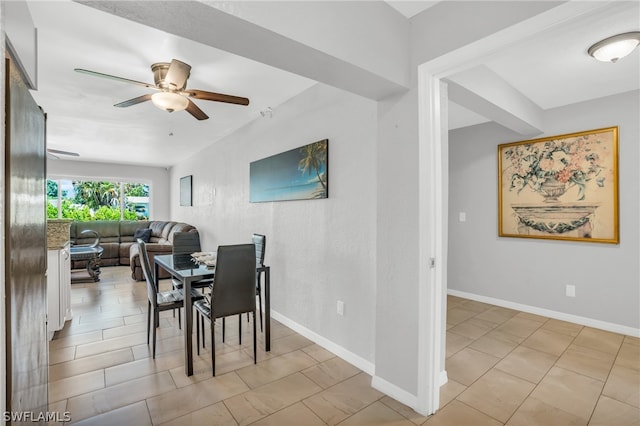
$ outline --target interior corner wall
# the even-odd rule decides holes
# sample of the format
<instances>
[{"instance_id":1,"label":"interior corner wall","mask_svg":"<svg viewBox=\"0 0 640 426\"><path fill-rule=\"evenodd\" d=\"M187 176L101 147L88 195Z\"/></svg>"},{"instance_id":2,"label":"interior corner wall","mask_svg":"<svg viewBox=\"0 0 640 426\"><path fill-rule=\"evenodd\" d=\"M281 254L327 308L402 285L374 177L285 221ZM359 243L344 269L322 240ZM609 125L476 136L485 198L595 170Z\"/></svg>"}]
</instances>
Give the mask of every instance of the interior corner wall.
<instances>
[{"instance_id":1,"label":"interior corner wall","mask_svg":"<svg viewBox=\"0 0 640 426\"><path fill-rule=\"evenodd\" d=\"M448 289L570 315L605 324L640 333L640 272L639 268L640 250L640 170L637 165L640 158L640 106L640 91L635 91L545 111L543 137L614 126L619 126L619 215L620 239L619 245L534 239L502 238L497 237L497 145L527 139L494 123L478 125L450 132L450 199ZM565 297L565 287L568 283L576 287L576 298ZM459 212L466 212L466 222L458 222Z\"/></svg>"},{"instance_id":2,"label":"interior corner wall","mask_svg":"<svg viewBox=\"0 0 640 426\"><path fill-rule=\"evenodd\" d=\"M376 174L377 106L376 102L321 84L316 85L279 106L274 106L273 118L259 118L171 169L171 218L196 225L201 235L203 250L215 250L218 245L249 242L253 232L266 234L266 263L271 266L271 305L274 312L361 361L368 370L374 363L374 347L376 280ZM329 139L329 199L249 203L249 163L255 161L323 139ZM179 178L186 175L193 175L193 206L179 206ZM337 300L344 301L344 316L337 315Z\"/></svg>"},{"instance_id":3,"label":"interior corner wall","mask_svg":"<svg viewBox=\"0 0 640 426\"><path fill-rule=\"evenodd\" d=\"M417 87L405 94L380 102L378 127L378 155L379 161L376 179L378 190L377 209L378 213L377 256L376 338L376 377L387 385L382 390L409 405L411 396L417 396L418 379L416 373L418 369L418 328L419 316L418 293L419 238L418 231L418 189L419 185Z\"/></svg>"},{"instance_id":4,"label":"interior corner wall","mask_svg":"<svg viewBox=\"0 0 640 426\"><path fill-rule=\"evenodd\" d=\"M166 168L134 165L92 162L57 160L47 160L47 178L66 178L75 179L90 178L109 181L130 181L144 183L149 185L151 194L149 211L151 220L171 220L169 205L169 172Z\"/></svg>"}]
</instances>

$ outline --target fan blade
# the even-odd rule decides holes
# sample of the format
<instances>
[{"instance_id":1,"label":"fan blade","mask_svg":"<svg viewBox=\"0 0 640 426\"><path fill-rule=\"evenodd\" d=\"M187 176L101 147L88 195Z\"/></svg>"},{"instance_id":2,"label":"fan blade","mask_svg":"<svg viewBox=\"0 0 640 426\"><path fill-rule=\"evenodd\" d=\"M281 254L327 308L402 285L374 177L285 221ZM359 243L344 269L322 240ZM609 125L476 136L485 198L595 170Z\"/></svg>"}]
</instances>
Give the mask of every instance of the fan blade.
<instances>
[{"instance_id":1,"label":"fan blade","mask_svg":"<svg viewBox=\"0 0 640 426\"><path fill-rule=\"evenodd\" d=\"M189 104L186 109L187 113L188 112L194 117L199 120L205 120L209 118L197 105L190 100L189 99Z\"/></svg>"},{"instance_id":2,"label":"fan blade","mask_svg":"<svg viewBox=\"0 0 640 426\"><path fill-rule=\"evenodd\" d=\"M171 63L168 69L164 79L165 83L175 86L175 90L181 90L186 86L186 82L190 75L191 66L175 59L172 59Z\"/></svg>"},{"instance_id":3,"label":"fan blade","mask_svg":"<svg viewBox=\"0 0 640 426\"><path fill-rule=\"evenodd\" d=\"M66 155L70 156L74 156L79 157L79 154L75 152L66 151L48 148L47 151L48 152L53 155L54 154Z\"/></svg>"},{"instance_id":4,"label":"fan blade","mask_svg":"<svg viewBox=\"0 0 640 426\"><path fill-rule=\"evenodd\" d=\"M151 94L147 94L125 101L124 101L114 105L116 107L127 107L151 100L152 95Z\"/></svg>"},{"instance_id":5,"label":"fan blade","mask_svg":"<svg viewBox=\"0 0 640 426\"><path fill-rule=\"evenodd\" d=\"M75 71L81 73L105 78L122 82L134 84L144 87L155 89L158 89L155 85L134 80L124 78L102 73L84 69L76 68Z\"/></svg>"},{"instance_id":6,"label":"fan blade","mask_svg":"<svg viewBox=\"0 0 640 426\"><path fill-rule=\"evenodd\" d=\"M250 104L248 98L234 96L211 92L204 91L200 90L190 89L182 92L183 94L197 99L213 101L229 103L233 104L246 105Z\"/></svg>"}]
</instances>

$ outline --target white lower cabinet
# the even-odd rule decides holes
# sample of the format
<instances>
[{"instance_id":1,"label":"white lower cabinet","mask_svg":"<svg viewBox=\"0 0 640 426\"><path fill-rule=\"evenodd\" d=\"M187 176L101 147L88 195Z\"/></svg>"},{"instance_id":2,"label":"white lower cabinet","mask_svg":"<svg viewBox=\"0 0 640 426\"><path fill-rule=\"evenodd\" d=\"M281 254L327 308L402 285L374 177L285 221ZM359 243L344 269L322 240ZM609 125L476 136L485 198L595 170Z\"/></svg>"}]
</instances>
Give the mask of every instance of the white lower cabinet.
<instances>
[{"instance_id":1,"label":"white lower cabinet","mask_svg":"<svg viewBox=\"0 0 640 426\"><path fill-rule=\"evenodd\" d=\"M65 245L62 249L52 250L48 250L47 288L48 298L48 338L51 340L55 332L63 328L66 321L72 319L71 302L71 263L69 249L69 245Z\"/></svg>"}]
</instances>

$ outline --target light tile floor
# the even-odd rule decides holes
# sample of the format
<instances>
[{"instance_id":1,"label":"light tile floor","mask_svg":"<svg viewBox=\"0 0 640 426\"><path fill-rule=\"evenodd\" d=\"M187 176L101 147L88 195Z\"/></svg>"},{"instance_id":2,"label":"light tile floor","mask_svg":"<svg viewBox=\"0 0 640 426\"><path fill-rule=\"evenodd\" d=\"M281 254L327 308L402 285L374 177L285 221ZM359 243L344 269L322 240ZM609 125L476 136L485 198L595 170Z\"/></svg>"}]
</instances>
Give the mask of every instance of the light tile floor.
<instances>
[{"instance_id":1,"label":"light tile floor","mask_svg":"<svg viewBox=\"0 0 640 426\"><path fill-rule=\"evenodd\" d=\"M253 365L250 326L243 320L243 345L238 345L237 320L227 321L227 343L216 343L217 376L212 378L209 345L195 359L193 377L184 376L183 337L171 312L161 313L156 360L151 359L146 340L146 284L130 280L128 267L104 267L99 283L72 285L73 318L50 342L50 411L70 411L73 425L268 425L278 426L333 425L547 425L640 425L640 339L629 337L450 296L448 302L446 363L449 381L441 390L442 409L428 419L372 388L368 375L276 321L272 321L272 352L265 353L259 332L258 365Z\"/></svg>"}]
</instances>

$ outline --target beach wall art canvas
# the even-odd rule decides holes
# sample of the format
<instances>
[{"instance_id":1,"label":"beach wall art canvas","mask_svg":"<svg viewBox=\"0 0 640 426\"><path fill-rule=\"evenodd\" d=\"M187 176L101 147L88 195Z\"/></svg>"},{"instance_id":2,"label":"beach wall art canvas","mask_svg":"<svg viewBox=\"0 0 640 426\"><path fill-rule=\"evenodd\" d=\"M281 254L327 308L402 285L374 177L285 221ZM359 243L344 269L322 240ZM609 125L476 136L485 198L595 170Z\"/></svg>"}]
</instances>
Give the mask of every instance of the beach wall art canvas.
<instances>
[{"instance_id":1,"label":"beach wall art canvas","mask_svg":"<svg viewBox=\"0 0 640 426\"><path fill-rule=\"evenodd\" d=\"M619 240L618 211L618 127L612 127L498 145L499 209L499 237L509 237L536 238L617 244Z\"/></svg>"},{"instance_id":2,"label":"beach wall art canvas","mask_svg":"<svg viewBox=\"0 0 640 426\"><path fill-rule=\"evenodd\" d=\"M256 203L261 202L297 200L323 199L328 198L328 138L265 158L250 163L250 202Z\"/></svg>"}]
</instances>

